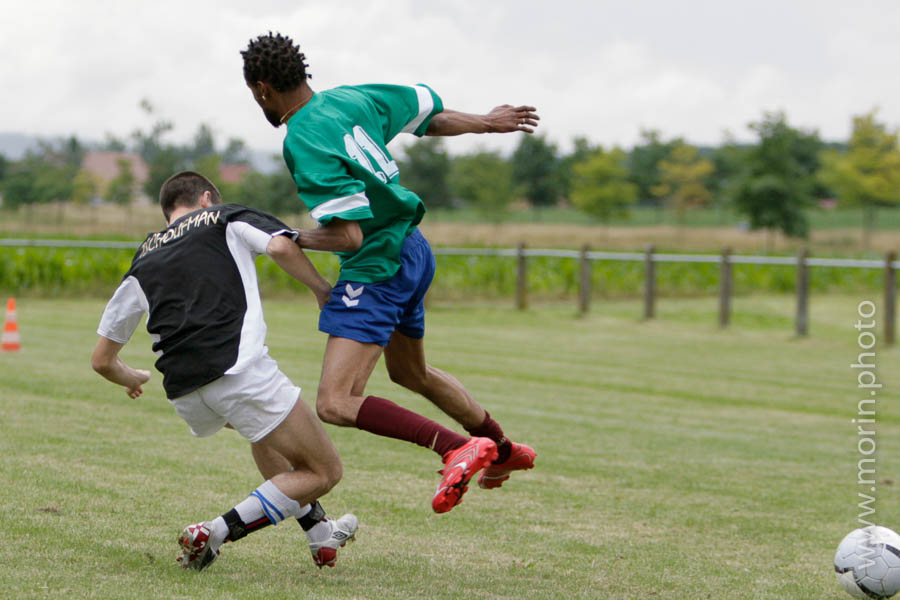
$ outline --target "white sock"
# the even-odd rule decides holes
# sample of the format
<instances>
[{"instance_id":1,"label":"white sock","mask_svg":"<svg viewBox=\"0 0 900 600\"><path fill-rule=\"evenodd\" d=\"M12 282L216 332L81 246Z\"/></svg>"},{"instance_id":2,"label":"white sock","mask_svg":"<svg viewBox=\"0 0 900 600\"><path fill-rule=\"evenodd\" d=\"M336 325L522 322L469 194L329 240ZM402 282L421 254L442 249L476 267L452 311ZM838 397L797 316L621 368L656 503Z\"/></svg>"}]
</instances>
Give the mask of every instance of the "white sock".
<instances>
[{"instance_id":1,"label":"white sock","mask_svg":"<svg viewBox=\"0 0 900 600\"><path fill-rule=\"evenodd\" d=\"M275 525L286 518L291 517L300 517L302 510L301 505L296 501L286 496L270 479L261 485L244 501L237 505L235 509L243 522L248 523L258 520L265 516Z\"/></svg>"},{"instance_id":2,"label":"white sock","mask_svg":"<svg viewBox=\"0 0 900 600\"><path fill-rule=\"evenodd\" d=\"M308 504L302 506L296 501L286 496L271 480L267 480L253 492L243 501L234 507L241 521L246 524L254 523L262 519L267 519L274 525L288 517L300 518L312 510L312 506ZM211 522L210 544L216 549L228 538L230 532L223 515L217 518Z\"/></svg>"},{"instance_id":3,"label":"white sock","mask_svg":"<svg viewBox=\"0 0 900 600\"><path fill-rule=\"evenodd\" d=\"M211 522L211 530L209 543L213 548L214 550L223 544L229 533L229 529L223 517L221 515Z\"/></svg>"},{"instance_id":4,"label":"white sock","mask_svg":"<svg viewBox=\"0 0 900 600\"><path fill-rule=\"evenodd\" d=\"M309 530L305 532L309 542L314 543L322 542L330 538L332 533L332 527L331 522L327 520L324 520L319 522Z\"/></svg>"}]
</instances>

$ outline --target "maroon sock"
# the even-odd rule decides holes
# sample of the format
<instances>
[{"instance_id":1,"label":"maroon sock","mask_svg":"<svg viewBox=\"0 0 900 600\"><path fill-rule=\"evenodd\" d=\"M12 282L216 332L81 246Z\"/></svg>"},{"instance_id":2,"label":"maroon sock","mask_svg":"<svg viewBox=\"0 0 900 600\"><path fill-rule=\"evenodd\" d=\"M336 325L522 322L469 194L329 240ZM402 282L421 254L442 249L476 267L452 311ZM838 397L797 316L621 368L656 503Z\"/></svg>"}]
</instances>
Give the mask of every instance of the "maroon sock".
<instances>
[{"instance_id":1,"label":"maroon sock","mask_svg":"<svg viewBox=\"0 0 900 600\"><path fill-rule=\"evenodd\" d=\"M441 456L451 450L458 448L467 442L467 438L425 417L401 407L389 400L369 395L360 407L356 420L356 426L360 429L379 435L411 442L433 450Z\"/></svg>"},{"instance_id":2,"label":"maroon sock","mask_svg":"<svg viewBox=\"0 0 900 600\"><path fill-rule=\"evenodd\" d=\"M498 423L492 419L489 413L485 410L485 418L482 424L473 428L466 428L469 433L475 437L486 437L496 442L498 449L498 457L495 463L500 463L504 462L508 459L511 452L511 443L505 436L502 429Z\"/></svg>"}]
</instances>

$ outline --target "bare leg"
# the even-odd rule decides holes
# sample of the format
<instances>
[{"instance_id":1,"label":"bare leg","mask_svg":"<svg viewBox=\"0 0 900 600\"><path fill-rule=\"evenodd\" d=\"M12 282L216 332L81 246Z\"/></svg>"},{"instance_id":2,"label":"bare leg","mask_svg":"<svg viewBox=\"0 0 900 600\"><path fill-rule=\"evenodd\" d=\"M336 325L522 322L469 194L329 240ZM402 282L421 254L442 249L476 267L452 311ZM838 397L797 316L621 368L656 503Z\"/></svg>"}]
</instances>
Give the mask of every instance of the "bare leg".
<instances>
[{"instance_id":1,"label":"bare leg","mask_svg":"<svg viewBox=\"0 0 900 600\"><path fill-rule=\"evenodd\" d=\"M295 467L282 455L275 451L271 448L260 444L251 444L251 453L264 480L270 479L278 474L295 470Z\"/></svg>"},{"instance_id":2,"label":"bare leg","mask_svg":"<svg viewBox=\"0 0 900 600\"><path fill-rule=\"evenodd\" d=\"M473 436L491 438L497 445L497 455L490 467L486 469L479 480L479 487L490 488L500 487L509 476L510 471L533 468L536 454L532 448L523 444L512 444L505 435L501 427L472 397L455 377L425 363L423 340L409 337L395 331L385 351L385 362L392 381L424 396L460 424Z\"/></svg>"},{"instance_id":3,"label":"bare leg","mask_svg":"<svg viewBox=\"0 0 900 600\"><path fill-rule=\"evenodd\" d=\"M363 397L365 386L382 351L381 347L375 344L357 342L349 339L331 336L327 344L317 402L317 412L323 421L342 426L354 426L378 435L411 442L430 449L442 456L466 443L467 438L425 417L401 407L386 399L372 396Z\"/></svg>"},{"instance_id":4,"label":"bare leg","mask_svg":"<svg viewBox=\"0 0 900 600\"><path fill-rule=\"evenodd\" d=\"M317 400L317 411L320 418L327 423L343 426L355 426L359 409L365 399L363 395L366 384L383 350L378 344L359 342L345 338L330 336L327 342Z\"/></svg>"},{"instance_id":5,"label":"bare leg","mask_svg":"<svg viewBox=\"0 0 900 600\"><path fill-rule=\"evenodd\" d=\"M303 505L312 502L329 491L341 478L342 466L336 449L319 421L305 402L299 399L294 408L284 421L266 437L251 445L252 453L263 476L270 480L287 496Z\"/></svg>"},{"instance_id":6,"label":"bare leg","mask_svg":"<svg viewBox=\"0 0 900 600\"><path fill-rule=\"evenodd\" d=\"M485 421L485 412L457 379L451 375L426 363L424 353L423 340L412 338L395 331L385 349L385 362L391 380L408 389L424 396L449 416L468 429L476 428Z\"/></svg>"},{"instance_id":7,"label":"bare leg","mask_svg":"<svg viewBox=\"0 0 900 600\"><path fill-rule=\"evenodd\" d=\"M302 517L298 511L329 491L341 479L342 467L336 450L321 423L307 404L299 398L293 408L279 425L261 440L251 444L251 451L261 473L267 480L246 499L224 514L208 523L191 525L184 529L178 541L183 553L179 560L183 568L204 569L218 556L217 548L227 541L236 541L253 532L280 521L287 516L296 516L307 533L314 561L318 566L333 565L336 558L337 547L355 534L357 521L355 516L347 515L336 521L345 536L339 540L331 540L336 525L322 520L321 513L310 515L314 507L309 507ZM202 543L205 534L208 543Z\"/></svg>"}]
</instances>

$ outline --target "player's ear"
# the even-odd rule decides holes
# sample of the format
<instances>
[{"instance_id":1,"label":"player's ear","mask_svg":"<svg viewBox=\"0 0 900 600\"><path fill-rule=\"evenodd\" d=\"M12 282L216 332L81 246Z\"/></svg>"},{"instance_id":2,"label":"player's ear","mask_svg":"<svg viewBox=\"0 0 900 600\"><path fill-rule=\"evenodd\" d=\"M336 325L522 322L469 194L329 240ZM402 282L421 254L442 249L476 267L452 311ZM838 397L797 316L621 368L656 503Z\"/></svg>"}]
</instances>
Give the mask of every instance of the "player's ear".
<instances>
[{"instance_id":1,"label":"player's ear","mask_svg":"<svg viewBox=\"0 0 900 600\"><path fill-rule=\"evenodd\" d=\"M204 191L199 198L199 204L202 209L206 209L213 205L211 193L208 191Z\"/></svg>"},{"instance_id":2,"label":"player's ear","mask_svg":"<svg viewBox=\"0 0 900 600\"><path fill-rule=\"evenodd\" d=\"M260 81L256 81L255 83L247 82L248 85L257 101L264 102L272 96L270 87L267 83Z\"/></svg>"}]
</instances>

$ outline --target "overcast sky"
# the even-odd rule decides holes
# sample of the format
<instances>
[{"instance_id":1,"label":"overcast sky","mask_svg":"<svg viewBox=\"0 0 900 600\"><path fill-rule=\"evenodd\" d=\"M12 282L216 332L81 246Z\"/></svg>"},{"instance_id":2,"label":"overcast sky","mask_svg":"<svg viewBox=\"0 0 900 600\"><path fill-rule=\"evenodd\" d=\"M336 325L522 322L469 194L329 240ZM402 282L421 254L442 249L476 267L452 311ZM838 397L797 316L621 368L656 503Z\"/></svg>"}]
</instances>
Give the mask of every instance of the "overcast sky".
<instances>
[{"instance_id":1,"label":"overcast sky","mask_svg":"<svg viewBox=\"0 0 900 600\"><path fill-rule=\"evenodd\" d=\"M791 124L816 129L827 139L847 139L852 116L880 106L880 117L894 127L900 122L900 3L893 1L804 0L546 1L324 0L102 1L4 0L0 28L0 131L51 136L74 134L89 140L102 140L106 131L122 137L153 122L137 106L146 97L162 117L175 122L174 141L187 141L201 122L211 124L221 144L229 137L243 138L251 148L279 152L283 132L267 124L242 80L240 51L251 37L272 30L291 35L307 55L314 90L355 82L427 83L443 97L447 108L482 113L499 103L533 103L542 115L541 130L566 151L577 134L604 145L633 145L643 128L659 129L665 137L682 136L694 143L718 144L727 130L739 139L750 139L746 124L759 118L764 110L785 109ZM464 152L478 145L507 150L515 144L516 136L470 136L452 140L451 151Z\"/></svg>"}]
</instances>

